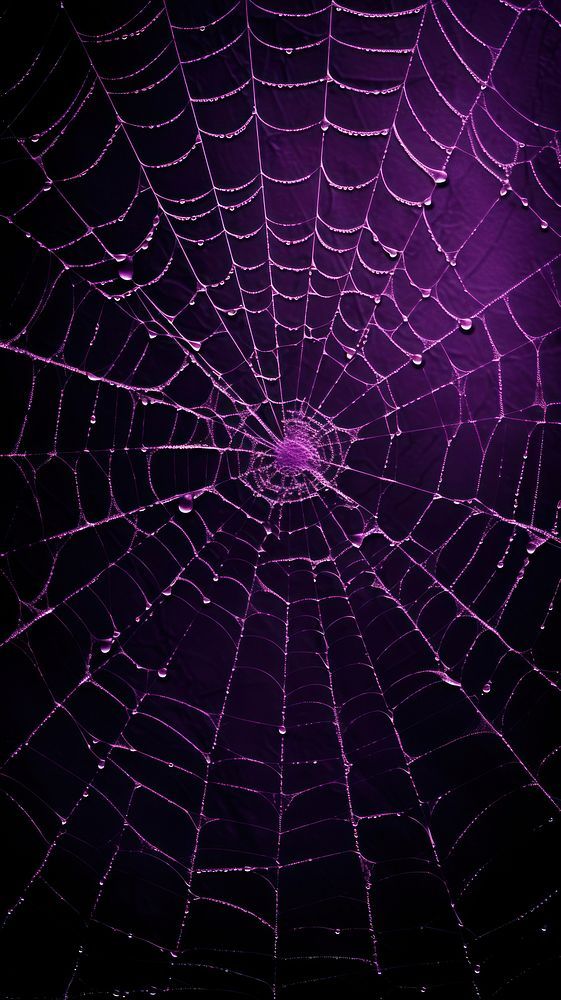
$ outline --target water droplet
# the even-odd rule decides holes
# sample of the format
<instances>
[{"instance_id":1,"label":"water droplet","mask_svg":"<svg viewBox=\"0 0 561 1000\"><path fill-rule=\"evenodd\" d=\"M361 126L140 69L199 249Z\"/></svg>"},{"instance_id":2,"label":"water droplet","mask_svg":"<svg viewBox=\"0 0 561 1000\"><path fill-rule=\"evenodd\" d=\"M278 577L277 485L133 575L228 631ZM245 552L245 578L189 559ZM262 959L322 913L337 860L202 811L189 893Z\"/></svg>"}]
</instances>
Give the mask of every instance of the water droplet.
<instances>
[{"instance_id":1,"label":"water droplet","mask_svg":"<svg viewBox=\"0 0 561 1000\"><path fill-rule=\"evenodd\" d=\"M461 682L456 680L447 674L443 674L443 678L444 682L451 686L460 687L461 689Z\"/></svg>"},{"instance_id":2,"label":"water droplet","mask_svg":"<svg viewBox=\"0 0 561 1000\"><path fill-rule=\"evenodd\" d=\"M285 725L281 725L278 729L279 734L284 735L285 735L287 730Z\"/></svg>"},{"instance_id":3,"label":"water droplet","mask_svg":"<svg viewBox=\"0 0 561 1000\"><path fill-rule=\"evenodd\" d=\"M527 545L526 550L528 554L533 554L542 543L541 539L537 536L530 536Z\"/></svg>"},{"instance_id":4,"label":"water droplet","mask_svg":"<svg viewBox=\"0 0 561 1000\"><path fill-rule=\"evenodd\" d=\"M124 261L120 265L118 269L119 277L123 280L128 281L132 280L133 274L133 261L132 257L126 257Z\"/></svg>"},{"instance_id":5,"label":"water droplet","mask_svg":"<svg viewBox=\"0 0 561 1000\"><path fill-rule=\"evenodd\" d=\"M186 493L183 498L179 501L178 508L181 513L190 513L193 508L193 498L191 493Z\"/></svg>"},{"instance_id":6,"label":"water droplet","mask_svg":"<svg viewBox=\"0 0 561 1000\"><path fill-rule=\"evenodd\" d=\"M162 667L158 669L157 674L158 672L158 677L162 679L165 679L167 675L167 668L163 667Z\"/></svg>"},{"instance_id":7,"label":"water droplet","mask_svg":"<svg viewBox=\"0 0 561 1000\"><path fill-rule=\"evenodd\" d=\"M470 332L473 328L473 322L471 318L465 318L460 320L460 327L463 332Z\"/></svg>"},{"instance_id":8,"label":"water droplet","mask_svg":"<svg viewBox=\"0 0 561 1000\"><path fill-rule=\"evenodd\" d=\"M486 682L483 686L482 691L485 695L486 694L490 693L491 689L491 684L490 682Z\"/></svg>"},{"instance_id":9,"label":"water droplet","mask_svg":"<svg viewBox=\"0 0 561 1000\"><path fill-rule=\"evenodd\" d=\"M422 367L424 362L423 357L421 354L415 354L417 355L413 355L411 359L412 363L415 367Z\"/></svg>"}]
</instances>

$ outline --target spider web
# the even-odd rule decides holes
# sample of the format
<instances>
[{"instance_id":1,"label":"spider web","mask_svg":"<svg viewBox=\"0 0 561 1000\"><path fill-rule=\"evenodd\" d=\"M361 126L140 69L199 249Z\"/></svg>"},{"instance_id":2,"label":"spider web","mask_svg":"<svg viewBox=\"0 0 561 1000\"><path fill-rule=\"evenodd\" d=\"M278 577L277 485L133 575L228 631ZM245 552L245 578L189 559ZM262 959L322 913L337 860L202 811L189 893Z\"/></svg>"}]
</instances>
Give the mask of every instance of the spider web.
<instances>
[{"instance_id":1,"label":"spider web","mask_svg":"<svg viewBox=\"0 0 561 1000\"><path fill-rule=\"evenodd\" d=\"M544 995L559 958L559 809L560 227L561 10L555 0L525 4L439 0L429 3L252 2L9 4L2 31L2 369L4 374L2 584L4 874L3 997L217 996L310 998L349 988L355 997L511 998Z\"/></svg>"}]
</instances>

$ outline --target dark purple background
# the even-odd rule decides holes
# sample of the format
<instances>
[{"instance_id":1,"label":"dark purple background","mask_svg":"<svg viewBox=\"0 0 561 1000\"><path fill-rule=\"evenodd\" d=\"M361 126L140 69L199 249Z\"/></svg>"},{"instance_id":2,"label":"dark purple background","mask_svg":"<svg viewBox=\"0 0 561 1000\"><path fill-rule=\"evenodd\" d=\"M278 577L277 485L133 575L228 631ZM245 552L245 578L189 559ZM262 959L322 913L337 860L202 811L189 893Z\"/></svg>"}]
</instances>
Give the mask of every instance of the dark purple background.
<instances>
[{"instance_id":1,"label":"dark purple background","mask_svg":"<svg viewBox=\"0 0 561 1000\"><path fill-rule=\"evenodd\" d=\"M417 5L356 0L352 8L307 0L255 2L50 2L9 4L0 29L2 302L2 736L2 997L17 998L203 997L500 1000L550 996L560 952L559 622L561 455L561 4L456 0Z\"/></svg>"}]
</instances>

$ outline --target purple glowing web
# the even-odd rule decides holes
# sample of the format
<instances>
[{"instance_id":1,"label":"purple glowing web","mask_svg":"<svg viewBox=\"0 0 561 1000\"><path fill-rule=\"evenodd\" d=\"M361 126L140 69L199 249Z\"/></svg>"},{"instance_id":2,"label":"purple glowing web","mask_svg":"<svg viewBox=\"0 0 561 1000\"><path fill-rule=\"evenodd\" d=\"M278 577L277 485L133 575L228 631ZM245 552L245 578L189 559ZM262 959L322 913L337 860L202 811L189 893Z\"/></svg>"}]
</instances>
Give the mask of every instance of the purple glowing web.
<instances>
[{"instance_id":1,"label":"purple glowing web","mask_svg":"<svg viewBox=\"0 0 561 1000\"><path fill-rule=\"evenodd\" d=\"M4 862L2 996L54 998L184 996L405 998L508 1000L545 995L559 965L559 618L561 483L561 9L557 1L437 0L426 4L357 0L352 7L313 0L80 3L9 4L2 31L3 422L2 617Z\"/></svg>"}]
</instances>

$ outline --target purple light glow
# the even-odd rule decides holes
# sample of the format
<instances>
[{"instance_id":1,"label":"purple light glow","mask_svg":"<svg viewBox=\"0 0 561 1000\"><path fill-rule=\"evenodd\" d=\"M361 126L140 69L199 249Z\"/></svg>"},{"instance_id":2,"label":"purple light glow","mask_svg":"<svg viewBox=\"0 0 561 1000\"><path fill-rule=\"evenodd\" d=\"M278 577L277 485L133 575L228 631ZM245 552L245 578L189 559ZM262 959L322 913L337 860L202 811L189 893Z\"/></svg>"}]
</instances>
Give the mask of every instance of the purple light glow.
<instances>
[{"instance_id":1,"label":"purple light glow","mask_svg":"<svg viewBox=\"0 0 561 1000\"><path fill-rule=\"evenodd\" d=\"M3 867L0 995L8 1000L103 1000L115 997L400 1000L519 1000L548 996L561 971L560 831L561 209L561 9L558 2L354 0L353 6L308 1L44 3L9 5L3 20L0 218L4 255L0 345L3 364L1 598Z\"/></svg>"}]
</instances>

